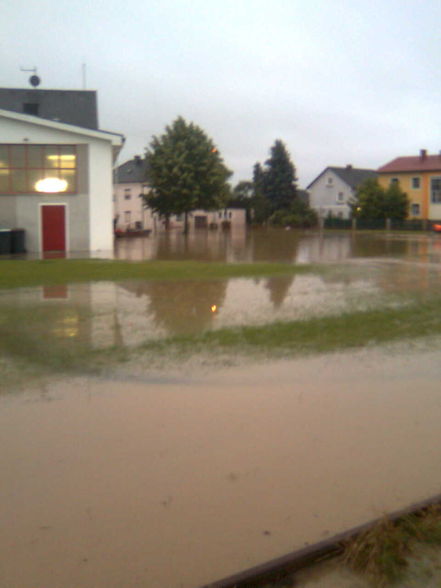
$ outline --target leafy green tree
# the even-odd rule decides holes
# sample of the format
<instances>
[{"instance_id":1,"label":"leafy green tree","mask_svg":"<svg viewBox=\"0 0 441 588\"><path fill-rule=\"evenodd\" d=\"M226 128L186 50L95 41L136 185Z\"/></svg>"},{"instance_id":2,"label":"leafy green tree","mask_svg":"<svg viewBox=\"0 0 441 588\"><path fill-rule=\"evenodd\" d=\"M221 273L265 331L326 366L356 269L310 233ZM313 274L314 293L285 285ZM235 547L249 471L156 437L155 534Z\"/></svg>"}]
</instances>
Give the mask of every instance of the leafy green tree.
<instances>
[{"instance_id":1,"label":"leafy green tree","mask_svg":"<svg viewBox=\"0 0 441 588\"><path fill-rule=\"evenodd\" d=\"M276 140L274 144L271 148L269 159L265 163L266 168L264 174L264 194L270 204L270 209L271 213L280 210L288 210L295 200L297 192L295 169L288 152L284 144L281 140Z\"/></svg>"},{"instance_id":2,"label":"leafy green tree","mask_svg":"<svg viewBox=\"0 0 441 588\"><path fill-rule=\"evenodd\" d=\"M182 117L178 117L171 126L167 126L164 134L159 137L154 136L146 153L146 164L148 179L151 189L150 193L144 197L147 205L154 211L168 219L172 214L185 214L185 228L183 232L188 233L188 213L199 208L210 210L222 208L229 194L229 186L227 181L231 173L226 167L217 149L212 141L201 128L192 123L187 123Z\"/></svg>"},{"instance_id":3,"label":"leafy green tree","mask_svg":"<svg viewBox=\"0 0 441 588\"><path fill-rule=\"evenodd\" d=\"M410 204L408 196L400 187L398 183L391 183L385 193L385 218L388 218L396 220L403 220L407 218Z\"/></svg>"},{"instance_id":4,"label":"leafy green tree","mask_svg":"<svg viewBox=\"0 0 441 588\"><path fill-rule=\"evenodd\" d=\"M357 190L355 199L351 202L352 214L358 218L368 220L380 220L388 218L396 220L403 220L408 216L409 199L397 183L391 184L386 190L381 186L376 178L370 178L361 184Z\"/></svg>"}]
</instances>

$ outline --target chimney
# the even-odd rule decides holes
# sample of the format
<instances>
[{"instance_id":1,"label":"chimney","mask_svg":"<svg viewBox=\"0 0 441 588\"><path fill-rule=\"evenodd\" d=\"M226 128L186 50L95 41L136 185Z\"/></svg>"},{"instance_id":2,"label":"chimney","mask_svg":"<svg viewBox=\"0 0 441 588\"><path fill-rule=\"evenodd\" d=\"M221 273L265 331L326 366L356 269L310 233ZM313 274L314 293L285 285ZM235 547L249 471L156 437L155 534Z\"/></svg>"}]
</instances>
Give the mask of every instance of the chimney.
<instances>
[{"instance_id":1,"label":"chimney","mask_svg":"<svg viewBox=\"0 0 441 588\"><path fill-rule=\"evenodd\" d=\"M425 160L427 155L427 151L425 149L421 149L420 152L420 161L424 161Z\"/></svg>"},{"instance_id":2,"label":"chimney","mask_svg":"<svg viewBox=\"0 0 441 588\"><path fill-rule=\"evenodd\" d=\"M352 170L352 164L347 164L346 167L347 170Z\"/></svg>"},{"instance_id":3,"label":"chimney","mask_svg":"<svg viewBox=\"0 0 441 588\"><path fill-rule=\"evenodd\" d=\"M135 159L135 163L136 165L140 165L142 163L141 158L139 155L137 155L133 158Z\"/></svg>"}]
</instances>

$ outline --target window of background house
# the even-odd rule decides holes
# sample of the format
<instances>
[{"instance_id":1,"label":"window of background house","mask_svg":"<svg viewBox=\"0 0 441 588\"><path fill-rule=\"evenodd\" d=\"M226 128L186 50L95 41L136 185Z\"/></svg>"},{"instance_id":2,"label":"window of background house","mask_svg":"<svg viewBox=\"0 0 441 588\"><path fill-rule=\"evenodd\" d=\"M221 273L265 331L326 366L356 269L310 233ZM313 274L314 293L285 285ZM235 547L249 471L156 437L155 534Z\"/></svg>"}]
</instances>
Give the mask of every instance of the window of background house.
<instances>
[{"instance_id":1,"label":"window of background house","mask_svg":"<svg viewBox=\"0 0 441 588\"><path fill-rule=\"evenodd\" d=\"M333 183L333 179L332 177L328 177L327 180L327 185L332 185Z\"/></svg>"},{"instance_id":2,"label":"window of background house","mask_svg":"<svg viewBox=\"0 0 441 588\"><path fill-rule=\"evenodd\" d=\"M418 216L420 213L420 205L417 203L412 203L411 208L411 214L414 216Z\"/></svg>"},{"instance_id":3,"label":"window of background house","mask_svg":"<svg viewBox=\"0 0 441 588\"><path fill-rule=\"evenodd\" d=\"M67 145L0 145L0 194L47 193L77 193L77 155L75 146Z\"/></svg>"},{"instance_id":4,"label":"window of background house","mask_svg":"<svg viewBox=\"0 0 441 588\"><path fill-rule=\"evenodd\" d=\"M344 196L343 192L339 192L337 196L337 203L340 204L344 203Z\"/></svg>"},{"instance_id":5,"label":"window of background house","mask_svg":"<svg viewBox=\"0 0 441 588\"><path fill-rule=\"evenodd\" d=\"M420 177L413 177L411 181L411 185L413 189L419 189L420 187Z\"/></svg>"},{"instance_id":6,"label":"window of background house","mask_svg":"<svg viewBox=\"0 0 441 588\"><path fill-rule=\"evenodd\" d=\"M124 219L126 223L130 223L131 219L131 211L125 211L124 215Z\"/></svg>"},{"instance_id":7,"label":"window of background house","mask_svg":"<svg viewBox=\"0 0 441 588\"><path fill-rule=\"evenodd\" d=\"M437 178L432 178L431 181L431 202L437 204L441 203L441 177Z\"/></svg>"},{"instance_id":8,"label":"window of background house","mask_svg":"<svg viewBox=\"0 0 441 588\"><path fill-rule=\"evenodd\" d=\"M399 179L397 178L391 178L390 181L391 186L393 184L397 184L399 183Z\"/></svg>"},{"instance_id":9,"label":"window of background house","mask_svg":"<svg viewBox=\"0 0 441 588\"><path fill-rule=\"evenodd\" d=\"M126 188L125 190L124 188L124 196L125 200L127 200L131 199L131 190L130 188Z\"/></svg>"}]
</instances>

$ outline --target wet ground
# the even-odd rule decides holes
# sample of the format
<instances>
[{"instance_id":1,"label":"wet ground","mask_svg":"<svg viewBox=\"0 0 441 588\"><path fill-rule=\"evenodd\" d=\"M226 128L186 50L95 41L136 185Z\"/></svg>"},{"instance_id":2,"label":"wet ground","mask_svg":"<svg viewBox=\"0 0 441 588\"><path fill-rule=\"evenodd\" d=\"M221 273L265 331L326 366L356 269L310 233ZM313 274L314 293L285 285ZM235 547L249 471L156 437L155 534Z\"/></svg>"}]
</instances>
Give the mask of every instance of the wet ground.
<instances>
[{"instance_id":1,"label":"wet ground","mask_svg":"<svg viewBox=\"0 0 441 588\"><path fill-rule=\"evenodd\" d=\"M440 340L434 339L398 343L393 346L300 359L242 363L221 369L202 358L153 370L146 355L123 368L112 368L104 377L62 377L0 396L0 521L0 586L23 588L120 588L194 588L238 572L441 492L441 447ZM150 258L182 255L234 261L278 259L291 262L342 261L334 267L292 278L179 283L108 283L29 289L0 293L1 325L14 320L25 341L35 337L50 354L50 345L77 344L91 350L119 344L132 347L148 339L239 324L255 324L341 313L348 309L385 308L440 290L440 242L431 235L395 237L336 235L325 238L281 232L261 243L256 235L245 236L241 243L220 233L199 236L182 254L179 235L119 242L117 256L136 259L148 245Z\"/></svg>"},{"instance_id":2,"label":"wet ground","mask_svg":"<svg viewBox=\"0 0 441 588\"><path fill-rule=\"evenodd\" d=\"M439 379L440 352L391 348L292 361L281 361L196 374L186 370L156 377L86 378L63 379L35 391L2 398L0 417L2 535L0 541L2 586L58 588L64 586L107 588L145 586L153 588L196 587L290 552L440 492L441 402Z\"/></svg>"}]
</instances>

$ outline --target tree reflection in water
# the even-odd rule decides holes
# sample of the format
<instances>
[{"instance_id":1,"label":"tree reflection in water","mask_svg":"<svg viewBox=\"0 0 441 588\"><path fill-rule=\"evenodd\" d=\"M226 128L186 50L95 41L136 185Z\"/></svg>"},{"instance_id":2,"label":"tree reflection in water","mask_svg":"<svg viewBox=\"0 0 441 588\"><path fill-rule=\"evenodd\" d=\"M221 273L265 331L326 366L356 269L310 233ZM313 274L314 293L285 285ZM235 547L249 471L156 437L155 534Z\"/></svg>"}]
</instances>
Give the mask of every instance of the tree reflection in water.
<instances>
[{"instance_id":1,"label":"tree reflection in water","mask_svg":"<svg viewBox=\"0 0 441 588\"><path fill-rule=\"evenodd\" d=\"M149 282L134 284L120 284L125 288L139 296L146 296L148 300L146 312L154 315L157 326L163 327L168 334L172 335L196 333L212 328L214 318L224 302L227 288L228 280L214 280L210 281Z\"/></svg>"}]
</instances>

